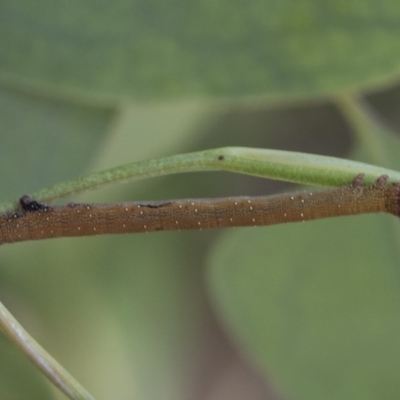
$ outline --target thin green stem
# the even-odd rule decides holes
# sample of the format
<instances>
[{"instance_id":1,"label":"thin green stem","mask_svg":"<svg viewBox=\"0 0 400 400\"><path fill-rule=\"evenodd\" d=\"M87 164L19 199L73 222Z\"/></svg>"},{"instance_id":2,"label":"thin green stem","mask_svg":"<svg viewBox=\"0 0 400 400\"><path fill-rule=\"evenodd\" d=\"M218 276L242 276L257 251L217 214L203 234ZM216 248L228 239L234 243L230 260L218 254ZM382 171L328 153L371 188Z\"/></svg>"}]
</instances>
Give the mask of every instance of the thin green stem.
<instances>
[{"instance_id":1,"label":"thin green stem","mask_svg":"<svg viewBox=\"0 0 400 400\"><path fill-rule=\"evenodd\" d=\"M353 128L352 130L358 141L360 143L365 147L368 153L369 159L373 160L378 163L385 163L389 158L387 146L390 140L395 140L395 138L388 129L383 124L370 106L365 101L362 97L348 95L337 98L337 104L346 118L349 125Z\"/></svg>"},{"instance_id":2,"label":"thin green stem","mask_svg":"<svg viewBox=\"0 0 400 400\"><path fill-rule=\"evenodd\" d=\"M361 173L365 174L364 182L368 184L374 182L379 175L388 174L392 181L400 181L400 173L395 171L367 164L331 157L286 151L237 147L227 147L216 149L208 150L145 161L136 162L95 173L77 179L64 182L38 191L31 194L37 201L46 202L76 193L110 184L131 180L185 172L204 171L226 171L311 185L326 186L341 186L352 182L355 176ZM10 211L17 208L17 202L0 203L0 212Z\"/></svg>"},{"instance_id":3,"label":"thin green stem","mask_svg":"<svg viewBox=\"0 0 400 400\"><path fill-rule=\"evenodd\" d=\"M19 323L5 307L0 301L0 326L5 335L28 357L45 376L67 396L71 399L76 400L92 400L94 399L76 380L29 335Z\"/></svg>"},{"instance_id":4,"label":"thin green stem","mask_svg":"<svg viewBox=\"0 0 400 400\"><path fill-rule=\"evenodd\" d=\"M377 112L360 96L345 95L337 99L337 103L357 139L357 141L365 150L368 159L380 164L393 165L398 165L398 156L400 148L400 142L398 138ZM395 245L391 247L397 252L397 258L400 259L400 249L397 245L400 240L400 231L398 221L391 219L392 230L390 234L391 240Z\"/></svg>"}]
</instances>

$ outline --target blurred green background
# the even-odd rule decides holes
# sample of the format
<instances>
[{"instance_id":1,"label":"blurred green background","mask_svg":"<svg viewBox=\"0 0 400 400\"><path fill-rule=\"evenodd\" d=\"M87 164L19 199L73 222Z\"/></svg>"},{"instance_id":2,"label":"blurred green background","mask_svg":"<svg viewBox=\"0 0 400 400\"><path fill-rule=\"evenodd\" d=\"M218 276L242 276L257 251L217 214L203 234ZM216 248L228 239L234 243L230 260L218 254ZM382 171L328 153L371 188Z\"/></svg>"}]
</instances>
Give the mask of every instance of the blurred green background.
<instances>
[{"instance_id":1,"label":"blurred green background","mask_svg":"<svg viewBox=\"0 0 400 400\"><path fill-rule=\"evenodd\" d=\"M0 1L0 186L3 201L67 179L128 162L222 146L242 146L283 149L357 159L399 170L400 88L398 80L400 69L400 3L393 0L314 1L310 0L186 1L133 0L69 2ZM400 225L392 216L369 215L265 228L52 240L3 246L0 250L0 298L30 333L98 399L235 400L400 399L398 376L400 368L400 280L399 261ZM87 193L72 200L97 202L264 194L294 189L293 185L224 173L196 173L148 180ZM0 397L6 399L65 399L4 337L0 336Z\"/></svg>"}]
</instances>

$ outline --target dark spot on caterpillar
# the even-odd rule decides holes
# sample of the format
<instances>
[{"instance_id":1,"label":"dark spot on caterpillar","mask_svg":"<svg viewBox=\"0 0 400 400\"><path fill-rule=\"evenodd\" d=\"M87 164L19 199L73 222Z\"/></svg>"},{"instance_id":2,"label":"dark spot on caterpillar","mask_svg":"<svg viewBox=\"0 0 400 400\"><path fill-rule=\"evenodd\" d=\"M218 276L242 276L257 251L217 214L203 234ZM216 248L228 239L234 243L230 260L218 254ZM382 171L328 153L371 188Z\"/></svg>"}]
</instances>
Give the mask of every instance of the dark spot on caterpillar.
<instances>
[{"instance_id":1,"label":"dark spot on caterpillar","mask_svg":"<svg viewBox=\"0 0 400 400\"><path fill-rule=\"evenodd\" d=\"M22 210L26 211L31 212L42 210L47 211L49 210L49 207L45 204L38 202L34 200L29 195L25 195L20 198L19 202L22 209Z\"/></svg>"},{"instance_id":2,"label":"dark spot on caterpillar","mask_svg":"<svg viewBox=\"0 0 400 400\"><path fill-rule=\"evenodd\" d=\"M225 159L223 155L219 155L221 156L218 156L218 160L223 161Z\"/></svg>"},{"instance_id":3,"label":"dark spot on caterpillar","mask_svg":"<svg viewBox=\"0 0 400 400\"><path fill-rule=\"evenodd\" d=\"M145 207L155 209L170 205L172 202L170 201L168 202L162 203L158 203L138 204L141 207Z\"/></svg>"}]
</instances>

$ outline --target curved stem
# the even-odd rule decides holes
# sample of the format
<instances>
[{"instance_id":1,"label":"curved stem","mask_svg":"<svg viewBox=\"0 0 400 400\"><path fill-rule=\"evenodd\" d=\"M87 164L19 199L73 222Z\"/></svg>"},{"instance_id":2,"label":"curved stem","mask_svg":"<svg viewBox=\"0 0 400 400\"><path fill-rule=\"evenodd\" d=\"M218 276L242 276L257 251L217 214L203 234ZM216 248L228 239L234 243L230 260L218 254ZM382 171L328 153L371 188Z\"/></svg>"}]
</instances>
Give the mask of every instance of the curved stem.
<instances>
[{"instance_id":1,"label":"curved stem","mask_svg":"<svg viewBox=\"0 0 400 400\"><path fill-rule=\"evenodd\" d=\"M93 400L92 396L52 357L29 335L19 323L5 307L0 301L0 327L4 333L36 366L45 376L67 396L71 399L76 400Z\"/></svg>"}]
</instances>

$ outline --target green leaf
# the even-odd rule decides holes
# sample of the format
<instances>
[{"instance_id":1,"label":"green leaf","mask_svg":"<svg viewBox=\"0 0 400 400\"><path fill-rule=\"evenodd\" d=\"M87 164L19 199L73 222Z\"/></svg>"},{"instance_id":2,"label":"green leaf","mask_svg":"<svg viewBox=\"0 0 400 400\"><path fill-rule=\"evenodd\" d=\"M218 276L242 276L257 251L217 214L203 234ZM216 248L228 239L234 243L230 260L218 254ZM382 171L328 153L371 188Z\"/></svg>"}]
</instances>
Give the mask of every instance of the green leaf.
<instances>
[{"instance_id":1,"label":"green leaf","mask_svg":"<svg viewBox=\"0 0 400 400\"><path fill-rule=\"evenodd\" d=\"M0 150L1 190L0 194L2 199L27 193L52 182L56 183L60 180L74 177L82 173L82 169L86 168L89 157L103 137L114 114L114 110L108 107L97 107L88 105L76 104L65 99L26 92L15 89L0 88L0 121L1 141Z\"/></svg>"},{"instance_id":2,"label":"green leaf","mask_svg":"<svg viewBox=\"0 0 400 400\"><path fill-rule=\"evenodd\" d=\"M400 13L400 4L392 0L349 1L343 2L332 0L321 2L316 0L286 1L179 1L119 0L99 5L98 1L70 2L56 4L42 0L34 2L20 0L4 2L0 5L0 36L2 40L2 53L0 61L1 77L4 81L26 79L43 83L51 87L66 88L94 94L127 95L135 98L213 96L272 95L310 96L363 88L388 82L397 76L400 64L400 50L398 44Z\"/></svg>"},{"instance_id":3,"label":"green leaf","mask_svg":"<svg viewBox=\"0 0 400 400\"><path fill-rule=\"evenodd\" d=\"M400 329L399 255L395 248L398 242L399 228L394 228L390 216L360 216L273 227L231 231L218 243L210 262L210 279L211 291L218 309L229 330L247 353L289 398L297 400L314 400L328 398L334 400L362 400L394 399L400 396L397 374L400 368Z\"/></svg>"},{"instance_id":4,"label":"green leaf","mask_svg":"<svg viewBox=\"0 0 400 400\"><path fill-rule=\"evenodd\" d=\"M210 288L217 308L228 329L247 353L289 398L297 400L315 400L325 398L341 400L377 400L382 398L397 399L400 394L396 374L400 367L399 336L400 276L398 272L400 229L398 223L393 217L372 215L332 219L303 224L293 224L262 229L230 231L216 246L210 260ZM398 168L399 141L387 127L383 126L370 109L359 100L342 98L341 107L359 136L355 153L368 162Z\"/></svg>"}]
</instances>

